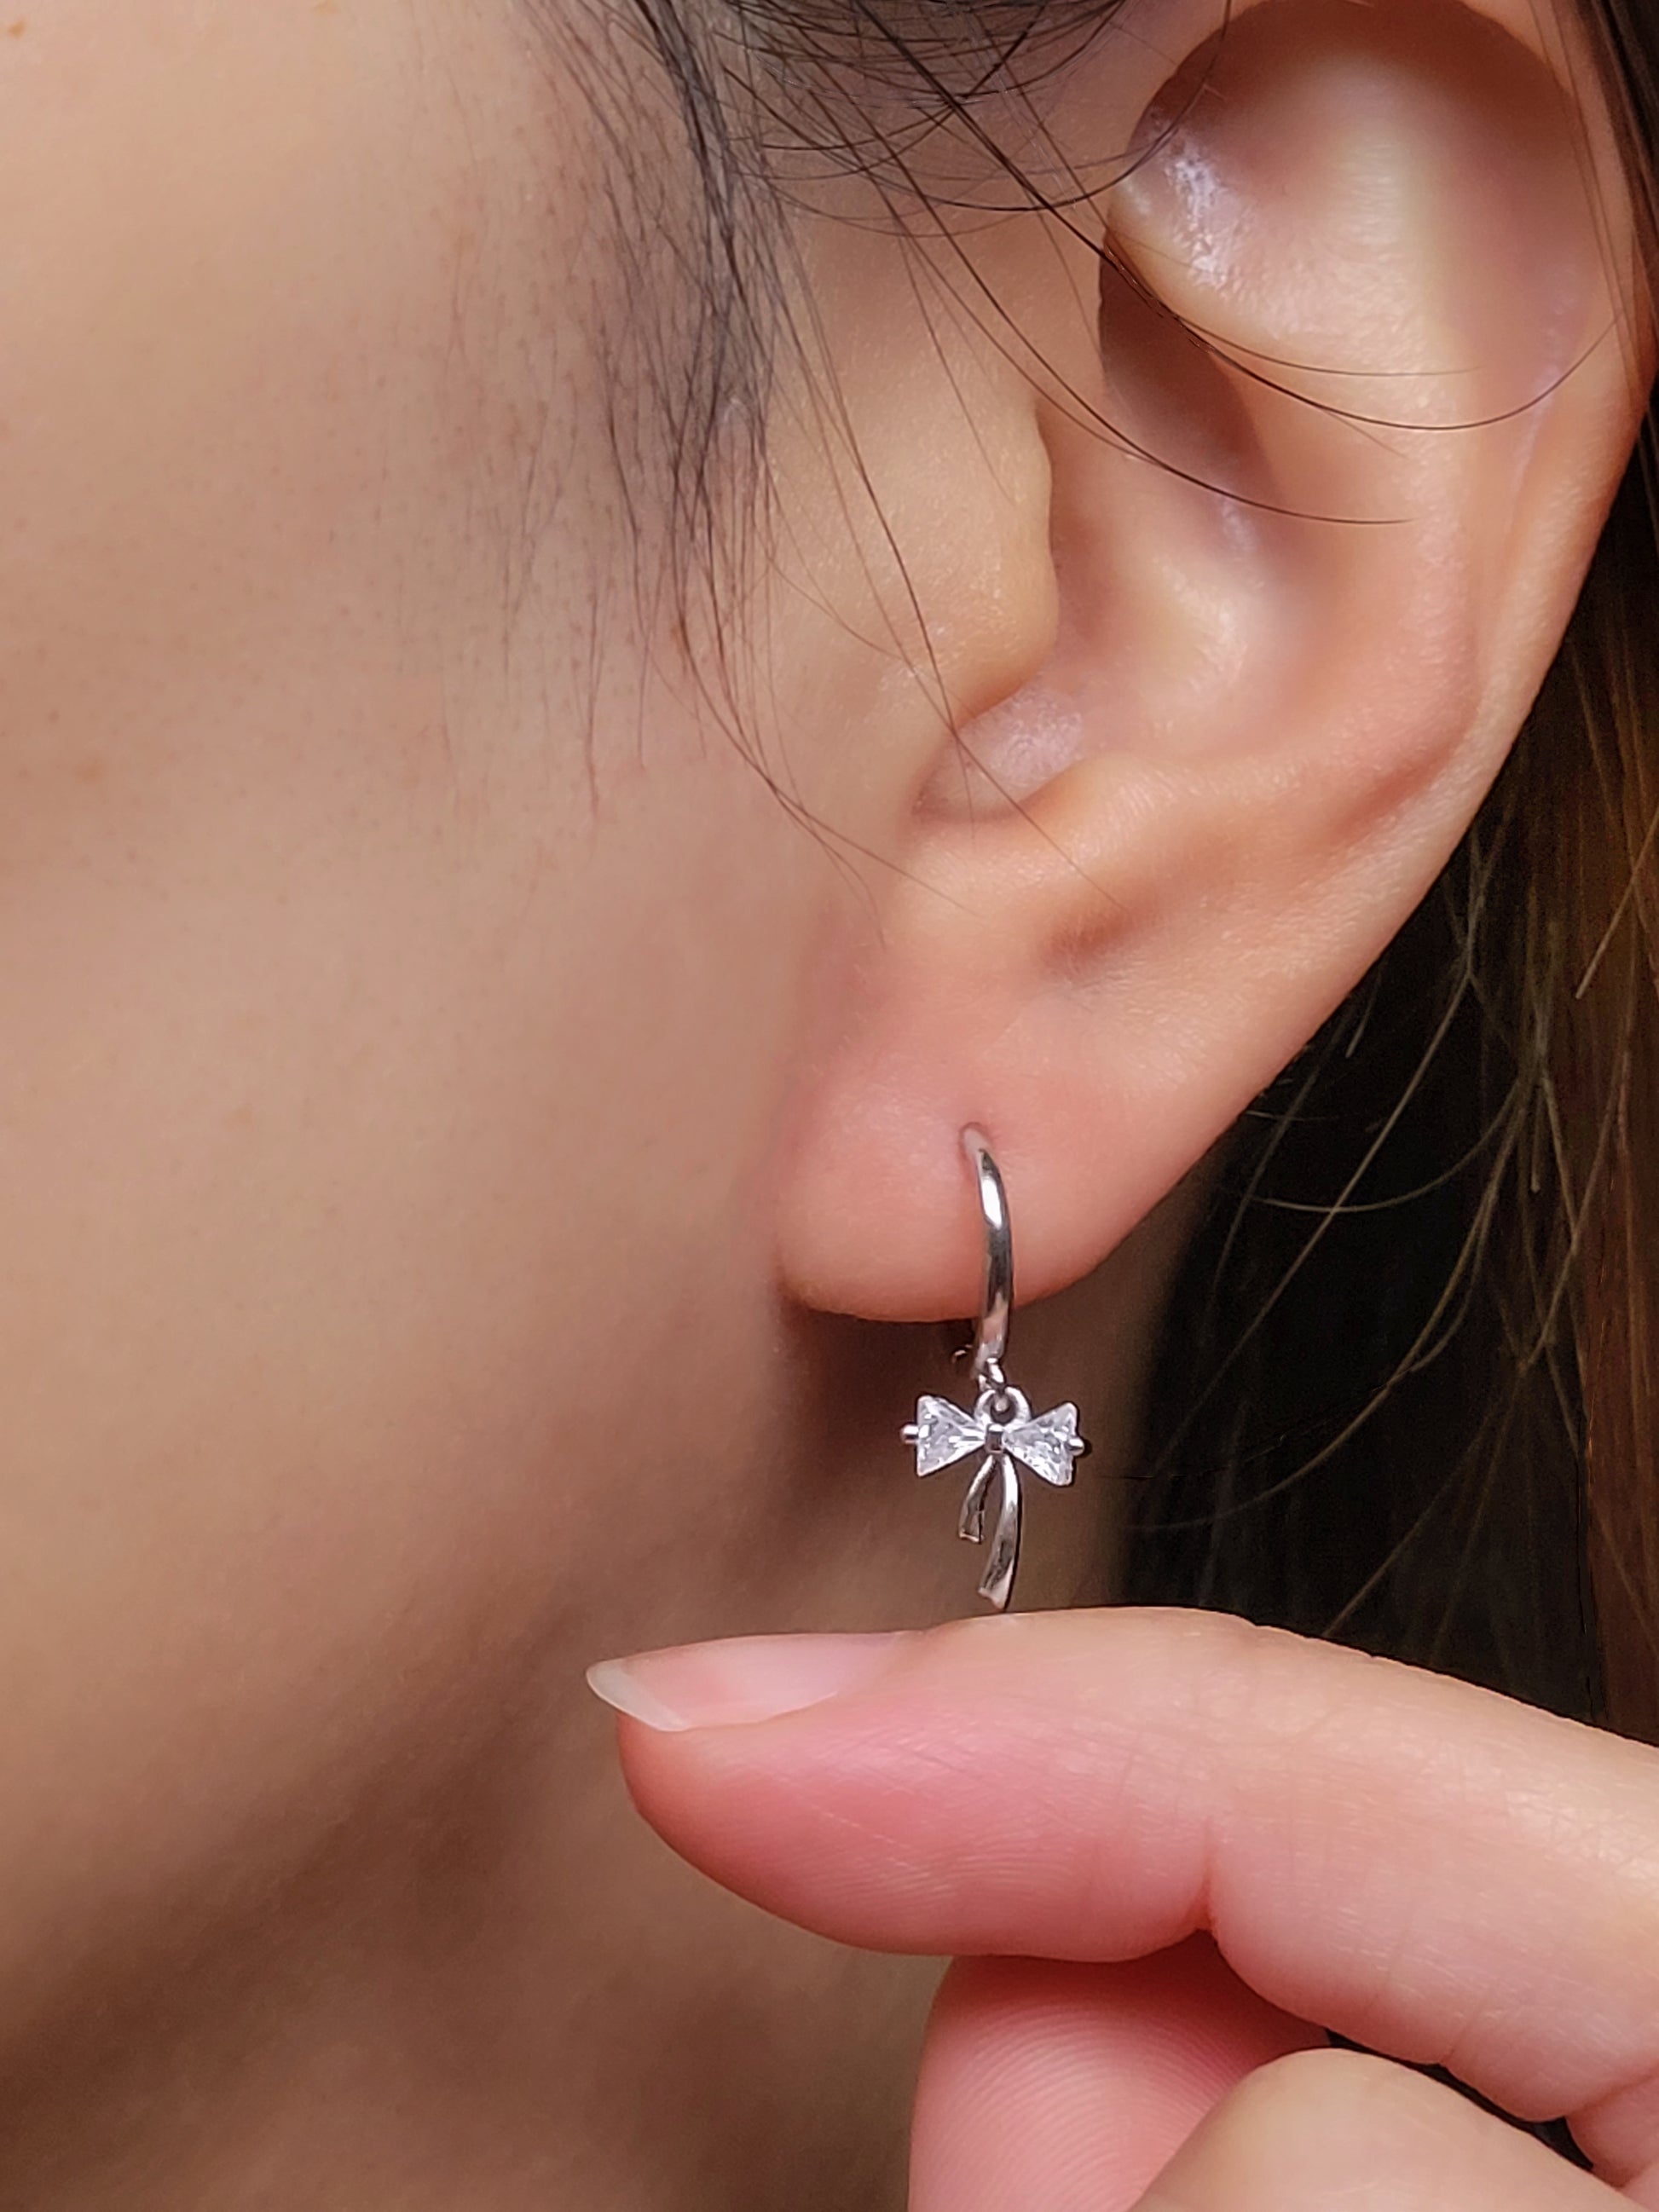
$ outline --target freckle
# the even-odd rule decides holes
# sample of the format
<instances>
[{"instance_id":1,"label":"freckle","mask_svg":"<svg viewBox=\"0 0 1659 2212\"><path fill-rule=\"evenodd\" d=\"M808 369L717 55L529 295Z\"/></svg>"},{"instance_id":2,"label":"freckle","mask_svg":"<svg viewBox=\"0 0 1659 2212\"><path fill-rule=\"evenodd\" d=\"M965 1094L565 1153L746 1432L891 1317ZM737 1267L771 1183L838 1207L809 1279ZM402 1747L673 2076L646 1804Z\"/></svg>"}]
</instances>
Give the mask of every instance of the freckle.
<instances>
[{"instance_id":1,"label":"freckle","mask_svg":"<svg viewBox=\"0 0 1659 2212\"><path fill-rule=\"evenodd\" d=\"M99 757L89 757L76 763L71 771L74 780L84 786L94 786L104 781L107 772L106 763Z\"/></svg>"},{"instance_id":2,"label":"freckle","mask_svg":"<svg viewBox=\"0 0 1659 2212\"><path fill-rule=\"evenodd\" d=\"M19 19L8 23L5 27L7 35L13 38L20 38L24 35L27 27L25 20Z\"/></svg>"}]
</instances>

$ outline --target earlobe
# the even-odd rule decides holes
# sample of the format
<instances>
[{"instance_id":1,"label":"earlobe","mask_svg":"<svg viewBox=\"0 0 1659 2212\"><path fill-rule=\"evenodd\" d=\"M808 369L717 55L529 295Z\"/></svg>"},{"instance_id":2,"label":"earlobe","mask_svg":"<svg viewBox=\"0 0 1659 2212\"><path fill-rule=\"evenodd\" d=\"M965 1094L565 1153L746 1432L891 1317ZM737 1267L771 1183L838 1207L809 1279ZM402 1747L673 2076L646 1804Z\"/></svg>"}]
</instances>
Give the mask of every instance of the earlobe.
<instances>
[{"instance_id":1,"label":"earlobe","mask_svg":"<svg viewBox=\"0 0 1659 2212\"><path fill-rule=\"evenodd\" d=\"M1449 0L1259 0L1159 91L1127 173L1104 200L1097 327L1076 318L1080 256L1057 271L1045 352L1064 372L1018 399L1036 410L1051 461L1045 549L1060 614L1048 659L939 751L904 830L903 868L885 892L831 1052L804 1085L781 1191L781 1255L790 1288L808 1304L896 1320L966 1311L977 1263L955 1148L963 1122L988 1127L1021 1210L1023 1291L1040 1297L1087 1273L1203 1154L1359 977L1431 882L1504 757L1552 656L1638 423L1649 363L1632 353L1631 223L1624 193L1545 60L1487 17Z\"/></svg>"}]
</instances>

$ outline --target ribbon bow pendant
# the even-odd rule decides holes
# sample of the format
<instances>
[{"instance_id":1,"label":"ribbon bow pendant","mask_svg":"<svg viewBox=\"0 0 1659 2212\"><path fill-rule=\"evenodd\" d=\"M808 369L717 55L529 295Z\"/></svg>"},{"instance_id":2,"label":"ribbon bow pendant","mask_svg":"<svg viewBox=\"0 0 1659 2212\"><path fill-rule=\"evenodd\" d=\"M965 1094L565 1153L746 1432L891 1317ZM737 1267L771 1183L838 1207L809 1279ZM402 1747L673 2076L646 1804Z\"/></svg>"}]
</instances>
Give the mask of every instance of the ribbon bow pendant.
<instances>
[{"instance_id":1,"label":"ribbon bow pendant","mask_svg":"<svg viewBox=\"0 0 1659 2212\"><path fill-rule=\"evenodd\" d=\"M980 1595L1000 1610L1006 1607L1012 1593L1019 1543L1022 1498L1018 1462L1054 1486L1067 1486L1074 1480L1074 1461L1089 1448L1078 1431L1078 1408L1069 1401L1035 1418L1023 1392L994 1381L981 1391L971 1414L945 1398L924 1395L918 1402L916 1419L902 1432L916 1450L917 1475L925 1477L980 1452L983 1456L965 1494L959 1522L959 1535L975 1543L982 1541L988 1500L993 1482L998 1486L997 1516Z\"/></svg>"}]
</instances>

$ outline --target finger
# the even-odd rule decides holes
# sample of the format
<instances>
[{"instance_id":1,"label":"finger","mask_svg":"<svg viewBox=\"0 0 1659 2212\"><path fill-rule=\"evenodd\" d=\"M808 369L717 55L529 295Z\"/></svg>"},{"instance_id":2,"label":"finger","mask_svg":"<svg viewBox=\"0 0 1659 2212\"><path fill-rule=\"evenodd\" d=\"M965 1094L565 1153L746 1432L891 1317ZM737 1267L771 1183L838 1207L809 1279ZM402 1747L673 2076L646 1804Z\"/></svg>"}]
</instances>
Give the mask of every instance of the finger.
<instances>
[{"instance_id":1,"label":"finger","mask_svg":"<svg viewBox=\"0 0 1659 2212\"><path fill-rule=\"evenodd\" d=\"M669 1729L623 1726L623 1758L637 1802L666 1838L709 1873L770 1909L851 1943L933 1954L1011 1954L1103 1960L1145 1955L1207 1927L1237 1973L1274 2006L1405 2058L1442 2064L1522 2118L1569 2117L1591 2157L1621 2181L1659 2155L1659 1754L1450 1681L1213 1615L1130 1610L984 1618L882 1645L867 1639L763 1639L651 1658L611 1694L653 1696ZM790 1702L802 1706L826 1662L863 1674L862 1684L777 1718L691 1726L716 1689L732 1721L778 1702L781 1662Z\"/></svg>"},{"instance_id":2,"label":"finger","mask_svg":"<svg viewBox=\"0 0 1659 2212\"><path fill-rule=\"evenodd\" d=\"M1203 1936L1154 1958L1109 1967L1000 1958L958 1960L946 1975L933 2008L923 2054L912 2136L910 2212L1005 2212L1005 2208L1037 2204L1045 2212L1126 2212L1205 2115L1252 2070L1289 2051L1325 2045L1322 2033L1275 2011L1243 1987Z\"/></svg>"},{"instance_id":3,"label":"finger","mask_svg":"<svg viewBox=\"0 0 1659 2212\"><path fill-rule=\"evenodd\" d=\"M1628 2200L1561 2160L1542 2145L1444 2087L1386 2061L1339 2050L1282 2059L1250 2077L1203 2122L1137 2203L1133 2212L1328 2212L1339 2204L1344 2212L1629 2212Z\"/></svg>"}]
</instances>

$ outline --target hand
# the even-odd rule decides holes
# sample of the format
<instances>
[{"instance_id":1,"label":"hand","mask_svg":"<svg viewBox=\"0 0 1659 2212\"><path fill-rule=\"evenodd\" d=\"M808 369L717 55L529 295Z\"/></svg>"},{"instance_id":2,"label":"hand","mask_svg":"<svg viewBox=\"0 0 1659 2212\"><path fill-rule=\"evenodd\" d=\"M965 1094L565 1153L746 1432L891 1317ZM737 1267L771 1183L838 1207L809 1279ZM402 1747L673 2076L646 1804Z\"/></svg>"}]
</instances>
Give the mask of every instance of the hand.
<instances>
[{"instance_id":1,"label":"hand","mask_svg":"<svg viewBox=\"0 0 1659 2212\"><path fill-rule=\"evenodd\" d=\"M778 1914L854 1945L957 1957L939 1993L923 2058L913 2151L913 2212L1604 2212L1659 2203L1659 1754L1449 1680L1212 1615L1128 1610L985 1618L908 1637L741 1639L596 1668L596 1688L657 1724L622 1723L624 1765L636 1802L665 1839L709 1875ZM1408 2067L1324 2045L1325 2027L1401 2060L1436 2063L1520 2118L1567 2117L1595 2177Z\"/></svg>"}]
</instances>

